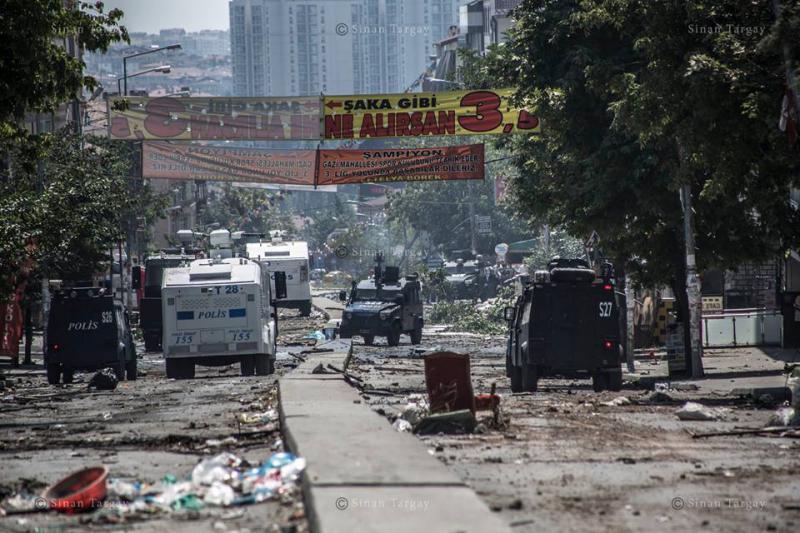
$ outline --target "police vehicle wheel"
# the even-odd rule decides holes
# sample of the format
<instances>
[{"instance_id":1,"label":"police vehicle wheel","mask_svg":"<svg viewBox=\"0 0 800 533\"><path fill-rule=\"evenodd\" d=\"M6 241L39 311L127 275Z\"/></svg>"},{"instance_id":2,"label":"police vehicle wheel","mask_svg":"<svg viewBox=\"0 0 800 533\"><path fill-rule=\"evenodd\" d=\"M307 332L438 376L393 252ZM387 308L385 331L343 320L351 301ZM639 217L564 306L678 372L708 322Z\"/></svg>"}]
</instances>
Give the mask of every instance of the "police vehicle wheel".
<instances>
[{"instance_id":1,"label":"police vehicle wheel","mask_svg":"<svg viewBox=\"0 0 800 533\"><path fill-rule=\"evenodd\" d=\"M510 370L510 374L511 388L512 392L523 392L522 368L512 364Z\"/></svg>"},{"instance_id":2,"label":"police vehicle wheel","mask_svg":"<svg viewBox=\"0 0 800 533\"><path fill-rule=\"evenodd\" d=\"M422 329L423 328L419 327L413 330L410 335L411 339L411 343L414 345L418 345L421 343L422 339Z\"/></svg>"},{"instance_id":3,"label":"police vehicle wheel","mask_svg":"<svg viewBox=\"0 0 800 533\"><path fill-rule=\"evenodd\" d=\"M126 378L129 382L137 379L138 372L137 365L137 357L134 355L132 360L127 362L125 370L126 372Z\"/></svg>"},{"instance_id":4,"label":"police vehicle wheel","mask_svg":"<svg viewBox=\"0 0 800 533\"><path fill-rule=\"evenodd\" d=\"M166 359L166 370L167 378L174 379L193 379L195 372L195 366L193 361L180 359Z\"/></svg>"},{"instance_id":5,"label":"police vehicle wheel","mask_svg":"<svg viewBox=\"0 0 800 533\"><path fill-rule=\"evenodd\" d=\"M592 381L593 387L594 392L602 392L608 388L608 383L607 374L603 371L598 371L593 373L592 377Z\"/></svg>"},{"instance_id":6,"label":"police vehicle wheel","mask_svg":"<svg viewBox=\"0 0 800 533\"><path fill-rule=\"evenodd\" d=\"M607 373L606 377L609 391L619 392L622 388L622 373L621 369L615 369L617 370L612 370Z\"/></svg>"},{"instance_id":7,"label":"police vehicle wheel","mask_svg":"<svg viewBox=\"0 0 800 533\"><path fill-rule=\"evenodd\" d=\"M74 379L74 370L64 367L62 370L62 375L63 383L65 384L69 384L73 383Z\"/></svg>"},{"instance_id":8,"label":"police vehicle wheel","mask_svg":"<svg viewBox=\"0 0 800 533\"><path fill-rule=\"evenodd\" d=\"M115 367L113 367L113 371L118 382L119 381L123 381L125 377L125 363L123 362L119 364Z\"/></svg>"},{"instance_id":9,"label":"police vehicle wheel","mask_svg":"<svg viewBox=\"0 0 800 533\"><path fill-rule=\"evenodd\" d=\"M47 365L46 371L48 383L54 385L59 384L61 377L61 367L59 364L51 363Z\"/></svg>"},{"instance_id":10,"label":"police vehicle wheel","mask_svg":"<svg viewBox=\"0 0 800 533\"><path fill-rule=\"evenodd\" d=\"M401 334L399 328L395 327L387 336L387 342L389 346L398 346L400 341L400 336Z\"/></svg>"},{"instance_id":11,"label":"police vehicle wheel","mask_svg":"<svg viewBox=\"0 0 800 533\"><path fill-rule=\"evenodd\" d=\"M534 365L529 365L528 363L524 363L522 369L522 383L524 391L535 392L538 387L538 368Z\"/></svg>"},{"instance_id":12,"label":"police vehicle wheel","mask_svg":"<svg viewBox=\"0 0 800 533\"><path fill-rule=\"evenodd\" d=\"M255 355L255 374L259 376L267 375L271 374L270 369L270 355Z\"/></svg>"},{"instance_id":13,"label":"police vehicle wheel","mask_svg":"<svg viewBox=\"0 0 800 533\"><path fill-rule=\"evenodd\" d=\"M240 366L241 376L252 376L255 372L256 365L255 356L251 355L247 355L245 356L241 356L240 362Z\"/></svg>"},{"instance_id":14,"label":"police vehicle wheel","mask_svg":"<svg viewBox=\"0 0 800 533\"><path fill-rule=\"evenodd\" d=\"M160 350L160 344L159 339L157 335L149 334L145 334L144 339L145 350L149 352L155 352Z\"/></svg>"},{"instance_id":15,"label":"police vehicle wheel","mask_svg":"<svg viewBox=\"0 0 800 533\"><path fill-rule=\"evenodd\" d=\"M365 345L370 346L372 346L374 343L374 336L372 335L363 336Z\"/></svg>"}]
</instances>

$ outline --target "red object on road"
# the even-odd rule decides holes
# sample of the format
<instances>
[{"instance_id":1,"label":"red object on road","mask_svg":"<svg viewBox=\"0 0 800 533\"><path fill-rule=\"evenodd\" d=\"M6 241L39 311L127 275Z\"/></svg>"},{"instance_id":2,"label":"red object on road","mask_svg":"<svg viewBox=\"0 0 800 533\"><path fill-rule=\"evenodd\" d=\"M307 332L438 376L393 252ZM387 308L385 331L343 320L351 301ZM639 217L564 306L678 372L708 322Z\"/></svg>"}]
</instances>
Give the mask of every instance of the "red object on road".
<instances>
[{"instance_id":1,"label":"red object on road","mask_svg":"<svg viewBox=\"0 0 800 533\"><path fill-rule=\"evenodd\" d=\"M424 362L425 368L426 387L429 395L431 413L454 411L467 409L475 413L475 400L471 381L470 360L469 355L450 352L437 352L425 356Z\"/></svg>"},{"instance_id":2,"label":"red object on road","mask_svg":"<svg viewBox=\"0 0 800 533\"><path fill-rule=\"evenodd\" d=\"M107 486L108 468L104 466L83 469L72 474L51 486L44 492L43 497L52 509L69 514L91 511L100 508L107 495Z\"/></svg>"},{"instance_id":3,"label":"red object on road","mask_svg":"<svg viewBox=\"0 0 800 533\"><path fill-rule=\"evenodd\" d=\"M495 410L499 406L500 402L500 396L496 394L479 394L475 396L475 410Z\"/></svg>"},{"instance_id":4,"label":"red object on road","mask_svg":"<svg viewBox=\"0 0 800 533\"><path fill-rule=\"evenodd\" d=\"M20 305L24 292L26 283L23 281L0 308L0 355L5 356L10 356L15 366L19 361L19 341L22 335L23 329L23 317Z\"/></svg>"}]
</instances>

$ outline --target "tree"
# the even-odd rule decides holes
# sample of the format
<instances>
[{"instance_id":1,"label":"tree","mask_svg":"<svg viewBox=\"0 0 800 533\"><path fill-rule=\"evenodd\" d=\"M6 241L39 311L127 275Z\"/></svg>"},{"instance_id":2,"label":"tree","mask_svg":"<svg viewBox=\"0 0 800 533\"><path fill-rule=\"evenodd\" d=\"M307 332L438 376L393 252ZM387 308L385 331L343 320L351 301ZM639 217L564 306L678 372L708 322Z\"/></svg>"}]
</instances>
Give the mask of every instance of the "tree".
<instances>
[{"instance_id":1,"label":"tree","mask_svg":"<svg viewBox=\"0 0 800 533\"><path fill-rule=\"evenodd\" d=\"M90 148L84 148L79 139L66 133L54 135L31 135L23 129L22 121L27 112L53 112L62 103L79 97L83 88L94 88L97 82L84 75L84 62L66 47L71 43L77 50L104 51L111 43L129 39L126 30L118 25L123 13L116 9L104 14L103 3L65 2L61 0L6 0L0 16L0 55L3 59L0 80L0 299L15 289L20 268L25 264L41 262L38 268L51 268L63 271L73 268L81 270L88 266L84 262L98 260L98 239L117 236L109 226L119 227L119 214L113 208L125 209L136 203L131 199L123 199L116 188L127 179L117 148L98 141ZM97 184L87 182L87 176L101 179ZM111 164L108 169L97 165Z\"/></svg>"},{"instance_id":2,"label":"tree","mask_svg":"<svg viewBox=\"0 0 800 533\"><path fill-rule=\"evenodd\" d=\"M644 283L671 283L681 303L684 319L688 316L685 294L682 213L677 191L687 183L693 192L699 268L729 268L744 261L764 259L800 242L800 216L787 200L790 186L797 181L800 160L775 125L785 87L779 31L768 3L744 3L733 0L709 2L647 2L636 0L525 0L515 12L516 26L509 32L510 40L482 65L497 83L515 85L517 101L536 108L545 132L541 140L517 135L513 142L520 174L512 185L517 212L566 227L573 235L584 236L596 229L608 254ZM765 37L757 28L769 28Z\"/></svg>"},{"instance_id":3,"label":"tree","mask_svg":"<svg viewBox=\"0 0 800 533\"><path fill-rule=\"evenodd\" d=\"M248 232L265 233L271 230L284 230L294 234L295 228L290 216L280 211L281 204L283 200L283 193L273 193L265 189L245 188L236 187L229 183L225 183L209 194L208 204L201 214L200 219L204 226L216 223L232 232L239 230Z\"/></svg>"},{"instance_id":4,"label":"tree","mask_svg":"<svg viewBox=\"0 0 800 533\"><path fill-rule=\"evenodd\" d=\"M41 137L37 165L29 165L28 154L12 153L11 167L15 180L0 182L0 262L0 282L3 290L8 291L11 279L21 264L30 259L38 269L53 277L69 279L87 279L109 260L109 250L113 243L122 239L126 232L125 224L131 212L144 213L163 210L164 200L153 195L148 185L144 185L135 195L130 192L131 150L129 145L97 137L83 137L67 130Z\"/></svg>"},{"instance_id":5,"label":"tree","mask_svg":"<svg viewBox=\"0 0 800 533\"><path fill-rule=\"evenodd\" d=\"M57 0L4 0L0 27L0 55L3 59L3 74L0 78L0 139L22 134L20 123L26 113L54 111L61 103L79 97L83 88L94 89L97 81L84 75L85 64L81 59L70 54L65 45L67 39L74 38L82 50L105 52L112 42L129 41L127 31L118 24L124 14L118 8L104 13L103 1L94 3Z\"/></svg>"},{"instance_id":6,"label":"tree","mask_svg":"<svg viewBox=\"0 0 800 533\"><path fill-rule=\"evenodd\" d=\"M489 147L486 157L490 175L482 181L445 181L408 184L404 189L390 194L387 209L387 219L397 234L403 236L404 246L409 250L424 235L428 252L440 251L448 253L454 250L471 249L470 213L480 216L490 216L492 223L492 234L477 236L477 252L483 254L493 254L495 245L500 242L510 242L527 238L529 234L525 222L513 217L511 212L502 205L496 205L494 197L495 176L511 177L516 171L507 160L507 152ZM462 144L465 139L458 139Z\"/></svg>"}]
</instances>

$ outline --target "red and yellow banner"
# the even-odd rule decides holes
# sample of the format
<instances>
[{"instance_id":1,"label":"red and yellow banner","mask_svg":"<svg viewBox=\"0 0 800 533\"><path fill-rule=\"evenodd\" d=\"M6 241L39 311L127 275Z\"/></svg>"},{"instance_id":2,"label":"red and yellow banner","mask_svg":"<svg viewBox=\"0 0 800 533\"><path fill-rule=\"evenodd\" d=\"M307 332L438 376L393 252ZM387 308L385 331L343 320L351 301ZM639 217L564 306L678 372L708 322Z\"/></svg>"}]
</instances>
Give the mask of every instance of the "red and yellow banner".
<instances>
[{"instance_id":1,"label":"red and yellow banner","mask_svg":"<svg viewBox=\"0 0 800 533\"><path fill-rule=\"evenodd\" d=\"M142 177L147 178L157 178L247 182L313 186L314 182L316 159L316 150L281 150L206 146L168 143L169 142L144 142L143 146L142 163Z\"/></svg>"},{"instance_id":2,"label":"red and yellow banner","mask_svg":"<svg viewBox=\"0 0 800 533\"><path fill-rule=\"evenodd\" d=\"M320 97L245 98L241 97L118 97L109 100L109 134L112 139L129 140L307 140L319 139Z\"/></svg>"},{"instance_id":3,"label":"red and yellow banner","mask_svg":"<svg viewBox=\"0 0 800 533\"><path fill-rule=\"evenodd\" d=\"M316 184L321 185L335 185L372 182L451 180L484 179L484 144L472 144L474 145L403 149L351 150L319 150L319 159Z\"/></svg>"},{"instance_id":4,"label":"red and yellow banner","mask_svg":"<svg viewBox=\"0 0 800 533\"><path fill-rule=\"evenodd\" d=\"M301 186L327 186L344 184L407 181L453 180L484 180L484 145L480 144L426 148L406 148L362 150L312 150L306 149L286 150L206 146L164 142L144 142L142 154L142 177L149 178L244 182Z\"/></svg>"},{"instance_id":5,"label":"red and yellow banner","mask_svg":"<svg viewBox=\"0 0 800 533\"><path fill-rule=\"evenodd\" d=\"M526 110L513 107L509 101L514 89L442 92L438 93L411 93L376 95L325 96L323 100L324 128L323 139L359 139L393 137L445 136L510 133L519 131L538 134L542 131L538 118Z\"/></svg>"}]
</instances>

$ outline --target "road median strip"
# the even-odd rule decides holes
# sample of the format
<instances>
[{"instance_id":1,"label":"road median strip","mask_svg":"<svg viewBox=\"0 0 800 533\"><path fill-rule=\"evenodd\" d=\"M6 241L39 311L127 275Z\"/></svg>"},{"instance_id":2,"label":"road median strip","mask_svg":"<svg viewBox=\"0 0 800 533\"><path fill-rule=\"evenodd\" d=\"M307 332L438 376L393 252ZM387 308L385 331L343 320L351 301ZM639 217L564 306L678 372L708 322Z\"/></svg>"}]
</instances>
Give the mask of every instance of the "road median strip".
<instances>
[{"instance_id":1,"label":"road median strip","mask_svg":"<svg viewBox=\"0 0 800 533\"><path fill-rule=\"evenodd\" d=\"M307 459L307 468L303 483L309 520L313 531L321 532L352 531L407 531L418 529L429 531L507 531L508 527L477 496L462 480L429 454L423 444L413 436L395 431L384 419L363 403L356 390L346 383L343 375L337 372L318 374L312 372L318 365L340 367L352 348L349 341L335 340L317 347L334 348L333 352L313 353L290 374L279 380L281 420L287 448Z\"/></svg>"}]
</instances>

